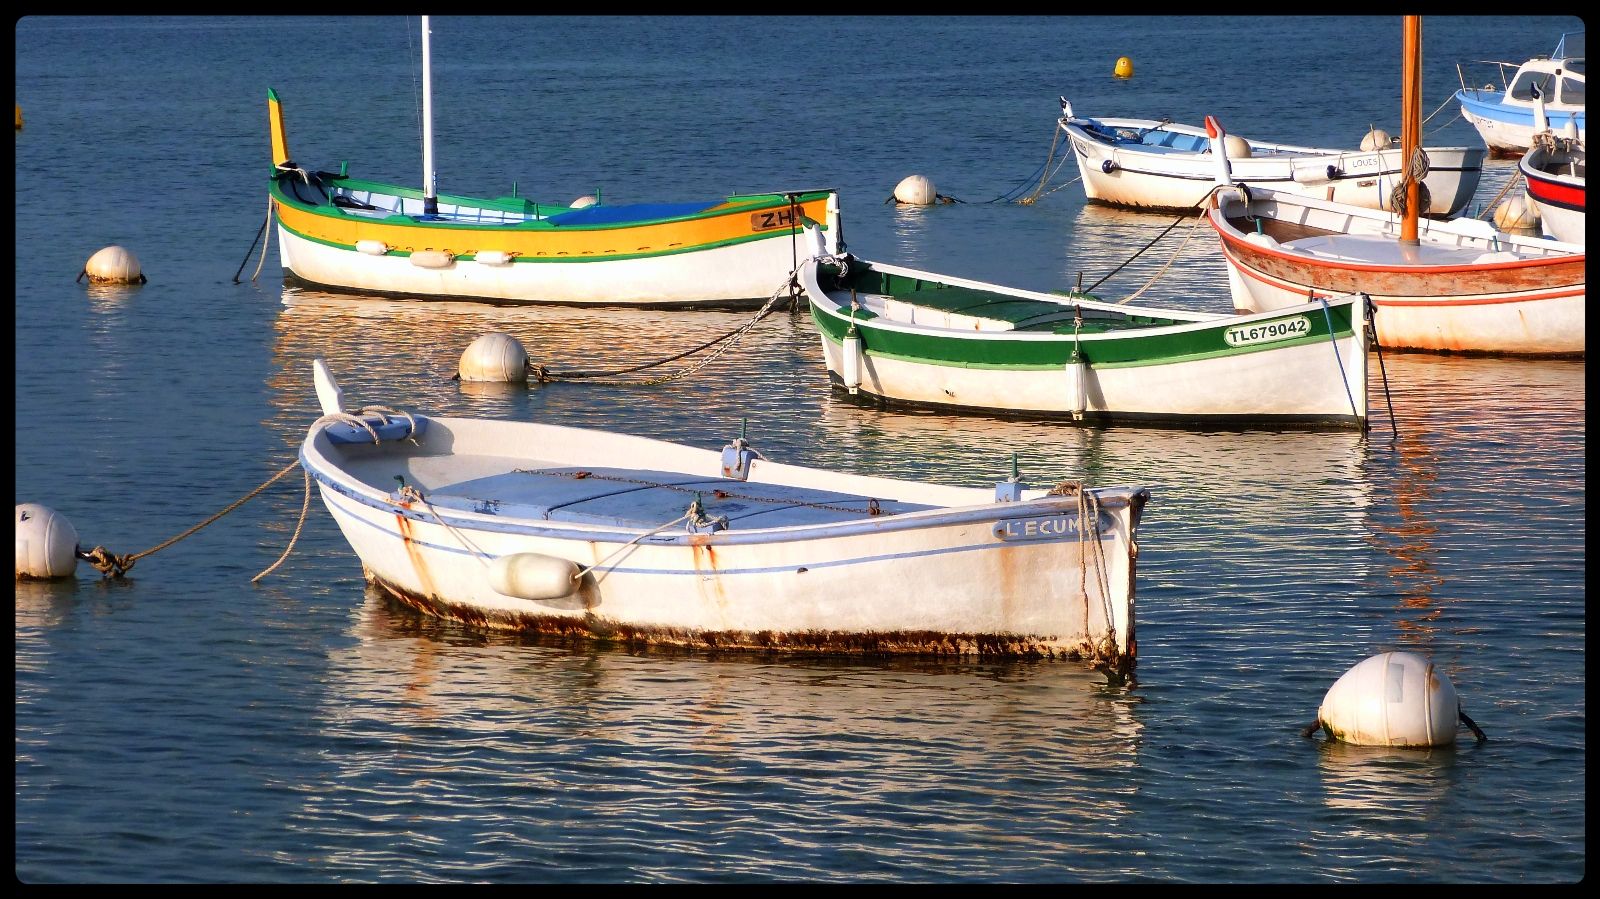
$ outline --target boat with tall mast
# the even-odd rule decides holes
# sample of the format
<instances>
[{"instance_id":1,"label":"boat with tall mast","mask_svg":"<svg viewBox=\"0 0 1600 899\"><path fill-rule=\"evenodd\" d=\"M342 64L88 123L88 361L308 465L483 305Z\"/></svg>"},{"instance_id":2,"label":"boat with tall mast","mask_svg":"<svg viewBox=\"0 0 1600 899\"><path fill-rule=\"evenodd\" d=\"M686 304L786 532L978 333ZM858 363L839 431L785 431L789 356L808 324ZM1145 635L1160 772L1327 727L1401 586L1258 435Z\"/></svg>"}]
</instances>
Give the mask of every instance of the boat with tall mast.
<instances>
[{"instance_id":1,"label":"boat with tall mast","mask_svg":"<svg viewBox=\"0 0 1600 899\"><path fill-rule=\"evenodd\" d=\"M1426 155L1421 153L1421 17L1406 16L1402 148L1411 165L1396 195L1396 214L1232 183L1222 126L1208 117L1219 185L1208 212L1209 222L1220 238L1235 309L1253 313L1302 304L1311 299L1360 292L1370 295L1375 307L1375 332L1379 345L1418 350L1542 356L1582 356L1585 349L1586 274L1584 245L1506 233L1478 219L1439 221L1420 219L1423 186L1416 173L1426 169Z\"/></svg>"},{"instance_id":2,"label":"boat with tall mast","mask_svg":"<svg viewBox=\"0 0 1600 899\"><path fill-rule=\"evenodd\" d=\"M843 247L837 192L829 189L784 190L681 202L569 205L516 196L477 198L438 193L435 174L429 17L423 17L422 36L422 189L354 178L343 164L337 173L309 169L292 160L278 93L267 91L273 167L269 189L286 280L323 289L410 298L483 300L492 302L661 307L758 305L781 292L801 259L817 250L840 252ZM818 246L799 246L808 227Z\"/></svg>"}]
</instances>

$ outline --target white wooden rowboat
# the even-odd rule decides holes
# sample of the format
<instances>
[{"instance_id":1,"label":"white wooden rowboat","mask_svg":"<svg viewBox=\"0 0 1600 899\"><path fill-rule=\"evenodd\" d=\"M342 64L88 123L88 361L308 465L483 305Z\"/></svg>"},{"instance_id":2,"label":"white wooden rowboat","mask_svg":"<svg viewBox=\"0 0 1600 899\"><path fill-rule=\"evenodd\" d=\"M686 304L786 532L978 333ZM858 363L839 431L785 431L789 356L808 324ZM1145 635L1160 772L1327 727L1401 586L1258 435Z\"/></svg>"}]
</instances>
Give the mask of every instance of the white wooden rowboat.
<instances>
[{"instance_id":1,"label":"white wooden rowboat","mask_svg":"<svg viewBox=\"0 0 1600 899\"><path fill-rule=\"evenodd\" d=\"M1086 294L1055 295L845 257L815 257L801 264L800 282L807 295L832 380L849 394L879 404L1037 417L1187 427L1248 426L1365 427L1368 419L1367 380L1369 343L1363 298L1353 294L1247 316L1109 304Z\"/></svg>"},{"instance_id":2,"label":"white wooden rowboat","mask_svg":"<svg viewBox=\"0 0 1600 899\"><path fill-rule=\"evenodd\" d=\"M1128 118L1088 118L1075 116L1067 99L1061 98L1063 113L1058 124L1069 140L1088 200L1117 206L1178 211L1196 208L1215 185L1215 167L1205 129L1171 122ZM1235 182L1376 209L1391 209L1391 192L1405 168L1401 149L1345 150L1306 147L1258 140L1244 141L1235 136L1229 152ZM1425 214L1435 216L1457 215L1471 201L1480 179L1485 151L1475 147L1428 147L1428 169L1423 181L1429 198Z\"/></svg>"},{"instance_id":3,"label":"white wooden rowboat","mask_svg":"<svg viewBox=\"0 0 1600 899\"><path fill-rule=\"evenodd\" d=\"M532 423L424 416L382 410L342 413L340 391L319 358L315 378L324 416L310 428L299 457L371 581L416 610L477 626L612 640L631 645L663 644L718 649L866 654L1073 658L1124 671L1134 662L1135 531L1148 494L1144 488L1059 485L1054 491L1025 490L1011 478L988 490L862 476L777 464L737 439L719 452L626 435Z\"/></svg>"}]
</instances>

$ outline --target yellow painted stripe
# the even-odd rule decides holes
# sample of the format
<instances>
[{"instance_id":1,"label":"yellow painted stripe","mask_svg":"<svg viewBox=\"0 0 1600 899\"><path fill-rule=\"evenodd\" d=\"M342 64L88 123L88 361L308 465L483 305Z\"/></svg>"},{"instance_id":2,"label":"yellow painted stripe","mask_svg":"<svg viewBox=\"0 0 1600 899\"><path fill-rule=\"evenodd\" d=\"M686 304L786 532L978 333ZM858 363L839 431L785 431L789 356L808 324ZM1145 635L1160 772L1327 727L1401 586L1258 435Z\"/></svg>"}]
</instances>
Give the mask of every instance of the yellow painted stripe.
<instances>
[{"instance_id":1,"label":"yellow painted stripe","mask_svg":"<svg viewBox=\"0 0 1600 899\"><path fill-rule=\"evenodd\" d=\"M325 214L279 200L278 219L287 228L306 237L331 244L352 248L361 240L381 241L394 251L443 250L458 256L485 251L508 252L522 258L555 259L564 257L585 258L679 252L701 246L722 244L758 236L789 236L791 228L757 230L752 221L753 208L684 221L617 227L478 225L419 223L391 223L343 213ZM826 223L826 198L799 204L805 217Z\"/></svg>"},{"instance_id":2,"label":"yellow painted stripe","mask_svg":"<svg viewBox=\"0 0 1600 899\"><path fill-rule=\"evenodd\" d=\"M290 160L284 123L280 103L276 97L269 94L268 104L269 110L269 127L271 139L273 164L276 166Z\"/></svg>"}]
</instances>

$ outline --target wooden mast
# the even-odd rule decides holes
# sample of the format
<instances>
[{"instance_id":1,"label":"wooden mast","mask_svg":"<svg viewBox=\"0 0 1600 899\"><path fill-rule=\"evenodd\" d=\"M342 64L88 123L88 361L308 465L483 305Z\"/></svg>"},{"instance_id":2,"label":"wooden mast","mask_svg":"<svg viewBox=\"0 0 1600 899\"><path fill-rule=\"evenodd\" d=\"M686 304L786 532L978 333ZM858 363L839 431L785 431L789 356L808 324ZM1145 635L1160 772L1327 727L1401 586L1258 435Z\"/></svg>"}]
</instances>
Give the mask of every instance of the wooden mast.
<instances>
[{"instance_id":1,"label":"wooden mast","mask_svg":"<svg viewBox=\"0 0 1600 899\"><path fill-rule=\"evenodd\" d=\"M433 157L431 87L431 65L429 16L421 16L423 129L423 202L425 215L437 215L437 204Z\"/></svg>"},{"instance_id":2,"label":"wooden mast","mask_svg":"<svg viewBox=\"0 0 1600 899\"><path fill-rule=\"evenodd\" d=\"M1415 245L1418 241L1418 219L1420 211L1420 183L1411 174L1421 143L1421 16L1403 16L1403 92L1401 160L1406 195L1404 216L1402 221L1401 242Z\"/></svg>"}]
</instances>

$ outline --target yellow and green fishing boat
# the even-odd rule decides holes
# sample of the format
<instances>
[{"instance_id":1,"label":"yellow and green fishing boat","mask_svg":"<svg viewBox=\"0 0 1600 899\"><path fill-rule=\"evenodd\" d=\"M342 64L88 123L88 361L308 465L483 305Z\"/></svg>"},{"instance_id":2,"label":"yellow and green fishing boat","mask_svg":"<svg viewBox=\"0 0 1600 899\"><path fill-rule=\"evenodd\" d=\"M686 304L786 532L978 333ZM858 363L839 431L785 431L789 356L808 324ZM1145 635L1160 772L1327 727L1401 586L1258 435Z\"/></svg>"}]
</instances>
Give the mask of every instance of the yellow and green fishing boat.
<instances>
[{"instance_id":1,"label":"yellow and green fishing boat","mask_svg":"<svg viewBox=\"0 0 1600 899\"><path fill-rule=\"evenodd\" d=\"M485 199L438 194L433 179L428 17L423 17L423 187L419 189L352 178L343 164L338 173L309 170L291 159L280 98L269 88L268 105L273 167L270 188L285 279L324 289L427 299L469 299L495 302L657 307L758 305L784 287L799 260L822 248L831 253L842 250L838 197L833 190L788 190L687 202L570 206L511 196ZM800 248L802 229L814 224L813 245Z\"/></svg>"}]
</instances>

